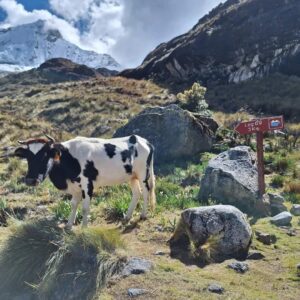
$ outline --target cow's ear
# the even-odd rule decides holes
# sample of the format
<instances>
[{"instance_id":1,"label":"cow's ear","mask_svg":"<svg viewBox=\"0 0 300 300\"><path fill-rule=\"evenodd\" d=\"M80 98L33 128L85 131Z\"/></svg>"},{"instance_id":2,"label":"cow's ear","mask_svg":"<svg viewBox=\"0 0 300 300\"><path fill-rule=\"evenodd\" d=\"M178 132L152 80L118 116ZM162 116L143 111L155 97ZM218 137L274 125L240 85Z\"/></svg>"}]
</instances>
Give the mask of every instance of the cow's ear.
<instances>
[{"instance_id":1,"label":"cow's ear","mask_svg":"<svg viewBox=\"0 0 300 300\"><path fill-rule=\"evenodd\" d=\"M49 155L51 159L52 158L55 162L59 162L60 160L61 155L61 151L59 149L55 148L51 148L50 151Z\"/></svg>"},{"instance_id":2,"label":"cow's ear","mask_svg":"<svg viewBox=\"0 0 300 300\"><path fill-rule=\"evenodd\" d=\"M28 156L28 149L27 149L21 147L17 148L14 152L14 155L21 158L27 158Z\"/></svg>"}]
</instances>

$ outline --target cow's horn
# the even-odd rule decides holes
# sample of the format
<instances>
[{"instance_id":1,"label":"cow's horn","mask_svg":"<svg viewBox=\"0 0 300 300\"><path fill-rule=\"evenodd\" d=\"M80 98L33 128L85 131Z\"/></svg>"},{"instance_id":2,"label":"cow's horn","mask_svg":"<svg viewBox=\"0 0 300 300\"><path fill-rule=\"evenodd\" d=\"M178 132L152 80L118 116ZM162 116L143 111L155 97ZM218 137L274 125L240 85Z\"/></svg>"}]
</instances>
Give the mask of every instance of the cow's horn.
<instances>
[{"instance_id":1,"label":"cow's horn","mask_svg":"<svg viewBox=\"0 0 300 300\"><path fill-rule=\"evenodd\" d=\"M28 143L26 141L18 140L18 143L22 145L26 145Z\"/></svg>"},{"instance_id":2,"label":"cow's horn","mask_svg":"<svg viewBox=\"0 0 300 300\"><path fill-rule=\"evenodd\" d=\"M50 141L53 143L55 143L55 139L46 133L44 131L44 134L49 140Z\"/></svg>"}]
</instances>

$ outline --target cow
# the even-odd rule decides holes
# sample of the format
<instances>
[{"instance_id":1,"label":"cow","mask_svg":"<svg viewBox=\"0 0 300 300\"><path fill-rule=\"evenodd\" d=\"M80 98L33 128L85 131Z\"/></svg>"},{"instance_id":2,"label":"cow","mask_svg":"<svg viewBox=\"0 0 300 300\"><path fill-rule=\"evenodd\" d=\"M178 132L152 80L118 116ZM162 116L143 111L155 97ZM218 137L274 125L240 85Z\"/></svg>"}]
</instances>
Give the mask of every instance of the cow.
<instances>
[{"instance_id":1,"label":"cow","mask_svg":"<svg viewBox=\"0 0 300 300\"><path fill-rule=\"evenodd\" d=\"M129 221L132 215L142 191L144 201L141 216L142 220L147 217L147 207L149 201L153 210L156 204L155 189L155 178L153 166L154 147L145 139L137 135L132 135L127 137L107 139L79 137L60 143L56 143L54 139L46 134L47 138L29 139L25 141L19 141L21 146L13 150L9 156L15 156L21 158L26 159L28 164L28 170L25 179L25 183L30 186L36 186L43 181L48 176L56 188L69 194L72 196L71 204L72 210L68 219L67 228L71 229L74 223L79 202L82 200L82 212L83 216L82 223L83 228L87 226L90 209L90 202L94 191L97 187L104 186L110 186L125 183L129 183L132 191L132 199L125 217L125 221Z\"/></svg>"}]
</instances>

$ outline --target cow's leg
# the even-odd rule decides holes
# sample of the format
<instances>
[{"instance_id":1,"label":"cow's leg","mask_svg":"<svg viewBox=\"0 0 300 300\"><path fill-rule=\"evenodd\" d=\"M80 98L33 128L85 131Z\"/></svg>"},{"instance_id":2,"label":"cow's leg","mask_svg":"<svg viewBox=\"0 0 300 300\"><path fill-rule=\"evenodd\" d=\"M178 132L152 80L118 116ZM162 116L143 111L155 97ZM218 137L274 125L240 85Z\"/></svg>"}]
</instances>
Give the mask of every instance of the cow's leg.
<instances>
[{"instance_id":1,"label":"cow's leg","mask_svg":"<svg viewBox=\"0 0 300 300\"><path fill-rule=\"evenodd\" d=\"M126 215L125 220L128 221L131 219L134 209L135 209L138 202L139 198L141 194L140 185L138 180L136 179L132 179L130 183L132 192L132 199Z\"/></svg>"},{"instance_id":2,"label":"cow's leg","mask_svg":"<svg viewBox=\"0 0 300 300\"><path fill-rule=\"evenodd\" d=\"M82 223L82 227L87 227L88 222L88 218L90 211L90 199L91 199L87 194L86 196L82 201L82 212L83 216Z\"/></svg>"},{"instance_id":3,"label":"cow's leg","mask_svg":"<svg viewBox=\"0 0 300 300\"><path fill-rule=\"evenodd\" d=\"M74 223L76 216L77 212L77 208L79 203L81 199L81 197L80 193L77 193L72 195L71 206L72 208L71 213L69 217L68 222L66 227L69 229L71 229Z\"/></svg>"},{"instance_id":4,"label":"cow's leg","mask_svg":"<svg viewBox=\"0 0 300 300\"><path fill-rule=\"evenodd\" d=\"M93 186L92 181L88 180L83 180L82 185L82 213L83 217L82 222L82 227L87 227L88 222L88 218L90 211L90 201L92 197L93 193Z\"/></svg>"},{"instance_id":5,"label":"cow's leg","mask_svg":"<svg viewBox=\"0 0 300 300\"><path fill-rule=\"evenodd\" d=\"M147 184L146 185L145 180L140 180L140 184L142 188L143 200L143 206L141 215L141 219L146 219L147 217L148 201L149 196L149 192Z\"/></svg>"}]
</instances>

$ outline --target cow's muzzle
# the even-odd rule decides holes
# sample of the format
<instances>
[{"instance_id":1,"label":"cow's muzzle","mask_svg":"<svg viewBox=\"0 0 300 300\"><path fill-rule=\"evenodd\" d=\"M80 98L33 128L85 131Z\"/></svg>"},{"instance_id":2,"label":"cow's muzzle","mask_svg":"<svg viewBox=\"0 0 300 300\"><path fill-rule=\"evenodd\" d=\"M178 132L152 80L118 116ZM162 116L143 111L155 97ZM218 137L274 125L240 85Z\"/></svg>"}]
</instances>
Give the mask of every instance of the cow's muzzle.
<instances>
[{"instance_id":1,"label":"cow's muzzle","mask_svg":"<svg viewBox=\"0 0 300 300\"><path fill-rule=\"evenodd\" d=\"M40 182L38 179L32 178L25 178L25 184L29 186L37 186Z\"/></svg>"}]
</instances>

